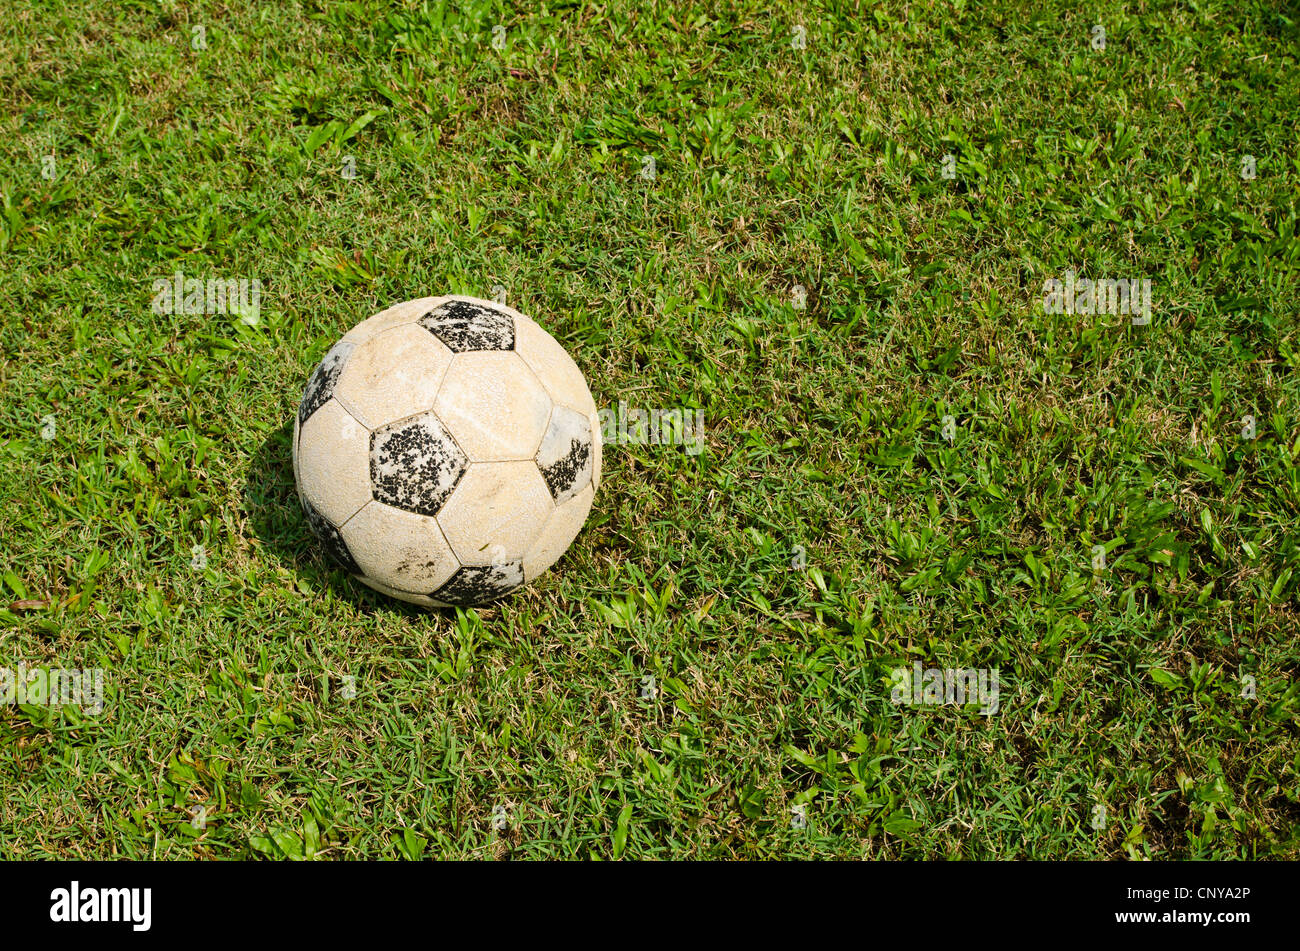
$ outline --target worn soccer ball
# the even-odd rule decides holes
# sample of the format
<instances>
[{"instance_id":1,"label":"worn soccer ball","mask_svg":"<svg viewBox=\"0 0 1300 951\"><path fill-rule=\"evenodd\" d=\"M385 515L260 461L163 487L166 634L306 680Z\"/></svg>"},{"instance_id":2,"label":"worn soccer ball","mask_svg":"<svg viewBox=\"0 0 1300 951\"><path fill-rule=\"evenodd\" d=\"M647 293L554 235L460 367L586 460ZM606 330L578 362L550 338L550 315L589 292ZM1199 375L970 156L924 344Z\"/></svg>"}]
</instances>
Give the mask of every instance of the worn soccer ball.
<instances>
[{"instance_id":1,"label":"worn soccer ball","mask_svg":"<svg viewBox=\"0 0 1300 951\"><path fill-rule=\"evenodd\" d=\"M421 298L395 305L358 324L333 346L309 379L294 423L293 452L295 482L308 522L325 549L361 581L384 594L427 607L482 605L534 580L563 555L585 522L600 480L601 444L596 406L580 370L562 346L530 318L502 304L461 296Z\"/></svg>"}]
</instances>

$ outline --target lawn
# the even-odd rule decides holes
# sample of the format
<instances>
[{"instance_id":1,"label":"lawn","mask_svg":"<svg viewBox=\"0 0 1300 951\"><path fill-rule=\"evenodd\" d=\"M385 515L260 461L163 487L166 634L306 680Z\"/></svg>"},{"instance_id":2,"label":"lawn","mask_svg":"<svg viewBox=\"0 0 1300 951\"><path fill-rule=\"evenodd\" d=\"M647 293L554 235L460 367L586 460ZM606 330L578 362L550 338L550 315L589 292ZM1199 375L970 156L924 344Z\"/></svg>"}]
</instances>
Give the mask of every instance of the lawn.
<instances>
[{"instance_id":1,"label":"lawn","mask_svg":"<svg viewBox=\"0 0 1300 951\"><path fill-rule=\"evenodd\" d=\"M103 706L0 702L0 855L21 858L1300 858L1300 150L1300 12L1265 0L1137 3L665 3L211 2L15 2L0 31L0 668L101 671ZM309 373L343 331L393 302L444 292L506 297L570 349L601 407L700 411L702 442L694 447L619 440L605 447L603 481L586 528L554 571L489 608L424 613L374 593L328 561L314 543L292 487L291 421ZM258 314L157 312L154 282L174 276L261 282ZM996 703L936 703L914 683L916 668L996 677ZM1089 303L1076 287L1149 280L1150 315ZM1067 307L1045 302L1049 281L1070 282Z\"/></svg>"}]
</instances>

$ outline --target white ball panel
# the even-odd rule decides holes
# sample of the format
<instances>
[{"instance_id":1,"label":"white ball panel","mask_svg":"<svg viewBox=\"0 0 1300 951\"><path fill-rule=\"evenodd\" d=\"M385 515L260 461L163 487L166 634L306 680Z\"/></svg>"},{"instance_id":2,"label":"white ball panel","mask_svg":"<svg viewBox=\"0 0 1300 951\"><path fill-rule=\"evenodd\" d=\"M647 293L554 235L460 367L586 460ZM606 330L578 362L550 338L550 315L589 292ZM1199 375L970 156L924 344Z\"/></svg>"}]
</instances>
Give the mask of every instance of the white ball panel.
<instances>
[{"instance_id":1,"label":"white ball panel","mask_svg":"<svg viewBox=\"0 0 1300 951\"><path fill-rule=\"evenodd\" d=\"M446 582L460 566L434 518L398 509L373 499L341 528L344 540L366 578L400 591L428 594Z\"/></svg>"},{"instance_id":2,"label":"white ball panel","mask_svg":"<svg viewBox=\"0 0 1300 951\"><path fill-rule=\"evenodd\" d=\"M523 560L524 575L527 582L533 581L559 559L569 547L583 526L591 508L595 490L589 485L575 496L556 508Z\"/></svg>"},{"instance_id":3,"label":"white ball panel","mask_svg":"<svg viewBox=\"0 0 1300 951\"><path fill-rule=\"evenodd\" d=\"M341 339L358 344L388 330L407 324L413 323L430 310L447 300L445 297L425 297L399 303L376 314L358 324Z\"/></svg>"},{"instance_id":4,"label":"white ball panel","mask_svg":"<svg viewBox=\"0 0 1300 951\"><path fill-rule=\"evenodd\" d=\"M538 377L556 404L572 408L587 416L596 412L595 402L579 368L562 346L534 321L523 315L516 315L516 351Z\"/></svg>"},{"instance_id":5,"label":"white ball panel","mask_svg":"<svg viewBox=\"0 0 1300 951\"><path fill-rule=\"evenodd\" d=\"M298 443L298 486L307 501L326 519L337 527L342 525L370 500L369 431L347 412L337 400L331 399L320 406L301 427Z\"/></svg>"},{"instance_id":6,"label":"white ball panel","mask_svg":"<svg viewBox=\"0 0 1300 951\"><path fill-rule=\"evenodd\" d=\"M346 364L333 394L363 424L373 429L431 409L452 358L451 352L436 338L417 324L411 323L375 334L356 347Z\"/></svg>"},{"instance_id":7,"label":"white ball panel","mask_svg":"<svg viewBox=\"0 0 1300 951\"><path fill-rule=\"evenodd\" d=\"M436 414L472 462L530 460L538 449L550 416L551 401L542 385L513 351L476 351L455 354L435 403Z\"/></svg>"},{"instance_id":8,"label":"white ball panel","mask_svg":"<svg viewBox=\"0 0 1300 951\"><path fill-rule=\"evenodd\" d=\"M506 561L518 561L532 545L554 508L549 491L535 463L528 461L473 463L439 513L438 520L447 540L461 563L468 566L483 566Z\"/></svg>"}]
</instances>

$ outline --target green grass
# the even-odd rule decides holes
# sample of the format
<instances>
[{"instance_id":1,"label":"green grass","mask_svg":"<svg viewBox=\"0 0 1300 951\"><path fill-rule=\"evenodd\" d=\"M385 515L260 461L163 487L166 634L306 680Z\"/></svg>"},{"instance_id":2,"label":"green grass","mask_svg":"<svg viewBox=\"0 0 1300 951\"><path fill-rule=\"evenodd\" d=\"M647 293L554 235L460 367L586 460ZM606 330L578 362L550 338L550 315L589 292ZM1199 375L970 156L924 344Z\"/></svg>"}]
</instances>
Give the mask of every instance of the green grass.
<instances>
[{"instance_id":1,"label":"green grass","mask_svg":"<svg viewBox=\"0 0 1300 951\"><path fill-rule=\"evenodd\" d=\"M1121 4L830 3L773 11L768 3L554 4L520 13L491 3L89 3L9 5L0 30L0 530L4 605L0 613L0 664L105 669L106 709L0 705L0 854L13 857L1300 858L1300 461L1297 12L1267 1ZM387 304L430 293L490 294L496 284L570 349L602 405L702 409L707 447L606 446L604 482L587 527L555 572L491 610L424 614L378 596L321 560L291 487L289 422L310 370L343 331ZM891 670L922 665L999 669L1000 710L891 704ZM263 281L262 318L153 314L151 283L173 273ZM1087 276L1153 280L1154 317L1043 313L1041 283L1072 268ZM1097 16L1108 32L1105 51L1089 49Z\"/></svg>"}]
</instances>

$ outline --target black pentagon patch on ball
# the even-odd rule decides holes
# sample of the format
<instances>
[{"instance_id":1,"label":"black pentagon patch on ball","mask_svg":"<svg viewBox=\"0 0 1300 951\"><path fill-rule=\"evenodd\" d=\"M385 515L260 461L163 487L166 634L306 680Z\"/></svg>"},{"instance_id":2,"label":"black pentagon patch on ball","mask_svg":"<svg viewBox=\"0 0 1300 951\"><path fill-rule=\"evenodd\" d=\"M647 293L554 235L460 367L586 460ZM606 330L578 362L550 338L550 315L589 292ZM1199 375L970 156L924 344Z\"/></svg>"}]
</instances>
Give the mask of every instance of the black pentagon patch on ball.
<instances>
[{"instance_id":1,"label":"black pentagon patch on ball","mask_svg":"<svg viewBox=\"0 0 1300 951\"><path fill-rule=\"evenodd\" d=\"M556 406L536 457L536 461L555 502L559 504L578 494L591 481L593 474L593 446L590 422L582 413Z\"/></svg>"},{"instance_id":2,"label":"black pentagon patch on ball","mask_svg":"<svg viewBox=\"0 0 1300 951\"><path fill-rule=\"evenodd\" d=\"M340 341L325 356L308 381L299 409L298 416L300 426L306 422L317 409L331 398L342 370L354 348L351 342Z\"/></svg>"},{"instance_id":3,"label":"black pentagon patch on ball","mask_svg":"<svg viewBox=\"0 0 1300 951\"><path fill-rule=\"evenodd\" d=\"M328 555L355 576L363 573L347 546L339 529L332 524L303 497L299 494L299 500L302 506L310 528L319 540Z\"/></svg>"},{"instance_id":4,"label":"black pentagon patch on ball","mask_svg":"<svg viewBox=\"0 0 1300 951\"><path fill-rule=\"evenodd\" d=\"M524 579L522 563L518 561L486 566L463 566L446 582L429 596L445 603L458 606L472 606L485 604L508 593L523 584Z\"/></svg>"},{"instance_id":5,"label":"black pentagon patch on ball","mask_svg":"<svg viewBox=\"0 0 1300 951\"><path fill-rule=\"evenodd\" d=\"M371 433L370 452L370 472L373 499L407 511L429 516L435 516L468 468L468 459L434 414L426 413L381 428Z\"/></svg>"},{"instance_id":6,"label":"black pentagon patch on ball","mask_svg":"<svg viewBox=\"0 0 1300 951\"><path fill-rule=\"evenodd\" d=\"M513 350L515 345L515 330L513 317L488 305L455 300L442 304L425 315L417 322L437 337L453 352L462 352L492 350Z\"/></svg>"}]
</instances>

